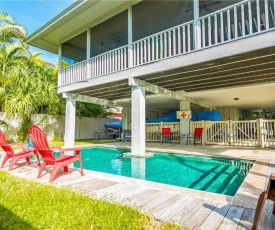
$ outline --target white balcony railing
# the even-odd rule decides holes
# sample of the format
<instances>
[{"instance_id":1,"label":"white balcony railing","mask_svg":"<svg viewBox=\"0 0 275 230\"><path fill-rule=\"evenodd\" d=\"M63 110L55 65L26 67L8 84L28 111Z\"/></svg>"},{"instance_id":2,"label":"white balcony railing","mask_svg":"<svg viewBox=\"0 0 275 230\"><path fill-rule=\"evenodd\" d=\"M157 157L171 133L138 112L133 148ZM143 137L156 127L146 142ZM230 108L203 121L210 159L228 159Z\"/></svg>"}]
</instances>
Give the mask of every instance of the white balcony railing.
<instances>
[{"instance_id":1,"label":"white balcony railing","mask_svg":"<svg viewBox=\"0 0 275 230\"><path fill-rule=\"evenodd\" d=\"M131 50L128 50L128 46L124 46L97 56L85 61L76 64L61 70L59 76L59 86L62 86L89 79L124 70L128 68L142 65L148 63L188 53L198 49L201 49L215 45L250 36L275 28L275 0L245 0L228 7L199 18L197 23L199 26L200 30L193 30L194 20L169 29L134 42L129 46ZM195 36L200 41L194 41Z\"/></svg>"},{"instance_id":2,"label":"white balcony railing","mask_svg":"<svg viewBox=\"0 0 275 230\"><path fill-rule=\"evenodd\" d=\"M137 66L146 63L178 55L187 53L193 50L193 42L192 38L193 28L193 22L191 21L175 27L169 29L137 41L132 44L133 52L133 66Z\"/></svg>"}]
</instances>

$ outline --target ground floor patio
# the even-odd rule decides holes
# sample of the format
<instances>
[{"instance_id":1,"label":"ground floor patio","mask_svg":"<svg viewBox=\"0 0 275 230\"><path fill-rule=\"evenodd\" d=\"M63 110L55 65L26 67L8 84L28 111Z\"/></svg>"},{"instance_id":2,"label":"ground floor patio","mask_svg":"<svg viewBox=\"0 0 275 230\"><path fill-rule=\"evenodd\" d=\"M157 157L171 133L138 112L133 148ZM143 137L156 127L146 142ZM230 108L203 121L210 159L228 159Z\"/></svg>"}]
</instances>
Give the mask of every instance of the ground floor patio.
<instances>
[{"instance_id":1,"label":"ground floor patio","mask_svg":"<svg viewBox=\"0 0 275 230\"><path fill-rule=\"evenodd\" d=\"M230 196L196 190L136 179L87 170L85 170L85 177L81 176L77 169L71 169L70 172L58 177L52 184L57 187L66 186L77 191L83 191L92 198L99 199L106 199L112 202L117 202L138 208L141 212L146 213L159 220L177 224L189 229L251 229L259 194L265 189L268 178L271 172L275 172L275 151L271 148L262 149L253 147L249 148L239 147L203 146L190 146L153 143L146 143L146 150L149 152L165 152L211 156L232 157L252 160L256 161L235 196ZM9 172L13 175L45 184L49 184L50 171L43 173L41 179L36 179L38 169L33 166L22 166L16 167ZM275 215L272 215L273 202L267 200L260 225L260 229L275 229ZM103 145L105 146L121 148L130 147L130 143L115 142ZM4 152L1 151L0 164L3 159ZM8 170L6 165L2 170Z\"/></svg>"}]
</instances>

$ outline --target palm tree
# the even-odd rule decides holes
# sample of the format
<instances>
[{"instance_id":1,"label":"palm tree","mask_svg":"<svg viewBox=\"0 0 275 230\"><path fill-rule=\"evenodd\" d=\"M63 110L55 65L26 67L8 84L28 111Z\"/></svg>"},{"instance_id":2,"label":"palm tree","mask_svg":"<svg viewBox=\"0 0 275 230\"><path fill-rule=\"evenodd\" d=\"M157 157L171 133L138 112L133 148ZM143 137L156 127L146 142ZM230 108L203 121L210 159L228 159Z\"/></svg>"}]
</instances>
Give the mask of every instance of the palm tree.
<instances>
[{"instance_id":1,"label":"palm tree","mask_svg":"<svg viewBox=\"0 0 275 230\"><path fill-rule=\"evenodd\" d=\"M26 37L27 32L25 28L17 24L13 17L5 13L0 13L0 99L2 110L6 113L8 117L16 117L20 122L20 131L18 136L20 140L25 141L28 136L28 130L32 122L32 115L40 110L44 112L50 112L54 111L56 106L59 102L59 98L57 94L56 85L56 73L38 57L41 53L30 54L24 41Z\"/></svg>"},{"instance_id":2,"label":"palm tree","mask_svg":"<svg viewBox=\"0 0 275 230\"><path fill-rule=\"evenodd\" d=\"M6 113L8 117L13 117L18 116L20 119L20 132L18 136L20 141L26 141L28 136L28 130L32 123L32 115L41 112L53 114L56 110L56 108L59 104L59 98L57 94L56 85L56 78L53 74L53 69L51 68L40 59L37 58L37 54L33 54L25 63L24 67L20 66L14 67L11 75L10 76L10 82L13 84L8 84L7 88L3 97L2 98L2 103L3 109Z\"/></svg>"},{"instance_id":3,"label":"palm tree","mask_svg":"<svg viewBox=\"0 0 275 230\"><path fill-rule=\"evenodd\" d=\"M0 13L0 43L7 42L12 43L16 42L21 44L21 45L25 46L27 45L23 42L26 37L27 33L27 32L26 28L22 26L17 24L15 20L11 15L1 12Z\"/></svg>"}]
</instances>

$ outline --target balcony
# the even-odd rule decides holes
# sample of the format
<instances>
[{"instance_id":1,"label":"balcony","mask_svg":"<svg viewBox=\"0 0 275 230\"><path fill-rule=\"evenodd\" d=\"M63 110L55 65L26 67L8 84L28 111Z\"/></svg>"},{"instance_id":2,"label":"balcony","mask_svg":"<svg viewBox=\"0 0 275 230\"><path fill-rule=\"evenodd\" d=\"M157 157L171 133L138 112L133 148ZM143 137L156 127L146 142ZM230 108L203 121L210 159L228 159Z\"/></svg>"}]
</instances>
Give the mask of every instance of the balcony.
<instances>
[{"instance_id":1,"label":"balcony","mask_svg":"<svg viewBox=\"0 0 275 230\"><path fill-rule=\"evenodd\" d=\"M275 0L266 0L262 1L256 0L246 0L214 12L199 18L168 29L126 45L83 61L63 69L59 73L58 86L60 87L101 77L106 75L156 62L174 57L188 54L197 51L220 45L225 45L231 42L268 32L274 30L275 26Z\"/></svg>"}]
</instances>

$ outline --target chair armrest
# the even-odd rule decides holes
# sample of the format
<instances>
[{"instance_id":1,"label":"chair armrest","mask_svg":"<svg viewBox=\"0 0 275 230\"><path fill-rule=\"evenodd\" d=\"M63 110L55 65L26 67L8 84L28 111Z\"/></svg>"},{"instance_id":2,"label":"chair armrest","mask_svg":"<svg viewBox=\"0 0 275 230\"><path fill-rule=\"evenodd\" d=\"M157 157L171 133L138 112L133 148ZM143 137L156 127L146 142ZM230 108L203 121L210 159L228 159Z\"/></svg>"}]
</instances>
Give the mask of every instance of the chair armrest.
<instances>
[{"instance_id":1,"label":"chair armrest","mask_svg":"<svg viewBox=\"0 0 275 230\"><path fill-rule=\"evenodd\" d=\"M60 146L50 146L50 149L58 149L59 150L63 148Z\"/></svg>"},{"instance_id":2,"label":"chair armrest","mask_svg":"<svg viewBox=\"0 0 275 230\"><path fill-rule=\"evenodd\" d=\"M23 146L27 144L23 143L9 143L9 145L14 146Z\"/></svg>"},{"instance_id":3,"label":"chair armrest","mask_svg":"<svg viewBox=\"0 0 275 230\"><path fill-rule=\"evenodd\" d=\"M78 154L79 156L81 148L77 148L71 147L73 148L63 148L57 149L59 150L55 152L60 152L60 154L64 154L62 153L70 151L75 151L77 156Z\"/></svg>"}]
</instances>

